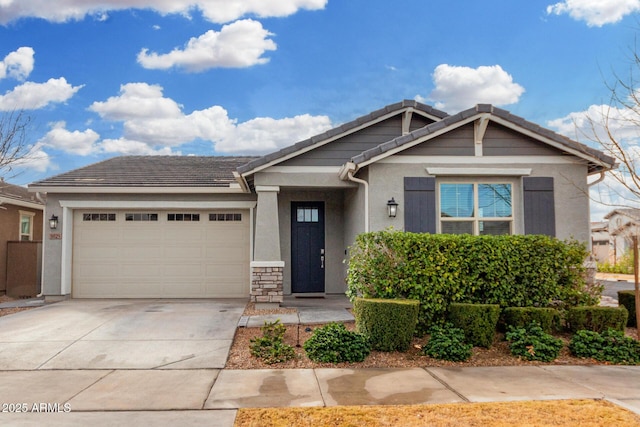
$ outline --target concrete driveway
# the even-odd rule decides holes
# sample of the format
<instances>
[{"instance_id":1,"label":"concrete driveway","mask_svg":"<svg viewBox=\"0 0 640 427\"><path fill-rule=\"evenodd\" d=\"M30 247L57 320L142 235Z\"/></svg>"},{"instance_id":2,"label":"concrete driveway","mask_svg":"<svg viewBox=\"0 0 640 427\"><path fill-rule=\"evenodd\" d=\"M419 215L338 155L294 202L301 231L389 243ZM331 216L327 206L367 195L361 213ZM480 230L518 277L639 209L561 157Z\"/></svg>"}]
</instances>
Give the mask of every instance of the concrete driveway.
<instances>
[{"instance_id":1,"label":"concrete driveway","mask_svg":"<svg viewBox=\"0 0 640 427\"><path fill-rule=\"evenodd\" d=\"M211 369L224 367L237 325L246 304L246 300L221 300L68 300L0 318L0 370L97 369Z\"/></svg>"}]
</instances>

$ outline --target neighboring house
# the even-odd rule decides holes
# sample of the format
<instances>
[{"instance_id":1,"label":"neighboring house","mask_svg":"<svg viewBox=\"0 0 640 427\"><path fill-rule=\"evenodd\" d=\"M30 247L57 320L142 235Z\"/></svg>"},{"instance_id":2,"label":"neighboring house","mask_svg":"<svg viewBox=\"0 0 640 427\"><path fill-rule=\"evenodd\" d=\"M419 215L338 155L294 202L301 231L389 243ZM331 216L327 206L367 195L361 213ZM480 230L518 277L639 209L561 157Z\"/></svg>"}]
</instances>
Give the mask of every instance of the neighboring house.
<instances>
[{"instance_id":1,"label":"neighboring house","mask_svg":"<svg viewBox=\"0 0 640 427\"><path fill-rule=\"evenodd\" d=\"M612 261L618 262L622 256L632 248L632 235L636 235L640 234L640 209L625 208L621 209L615 209L604 217L608 222L608 230L610 238L611 250L610 256Z\"/></svg>"},{"instance_id":2,"label":"neighboring house","mask_svg":"<svg viewBox=\"0 0 640 427\"><path fill-rule=\"evenodd\" d=\"M29 190L47 194L47 214L60 217L59 238L45 240L44 293L50 297L237 297L278 303L284 295L318 296L344 292L349 247L359 233L389 228L416 232L490 234L545 234L589 242L589 205L587 176L614 168L615 159L490 105L480 105L452 116L415 101L404 101L386 107L274 153L258 158L224 157L118 157L34 183ZM395 202L398 216L388 215Z\"/></svg>"},{"instance_id":3,"label":"neighboring house","mask_svg":"<svg viewBox=\"0 0 640 427\"><path fill-rule=\"evenodd\" d=\"M7 283L8 277L37 278L40 265L35 266L33 271L19 271L14 269L31 268L31 264L23 260L21 255L18 251L10 252L10 246L16 242L42 241L44 203L40 201L24 187L10 184L0 178L0 295L7 293ZM8 265L8 260L11 260L11 265Z\"/></svg>"},{"instance_id":4,"label":"neighboring house","mask_svg":"<svg viewBox=\"0 0 640 427\"><path fill-rule=\"evenodd\" d=\"M601 221L599 222L591 222L591 252L598 263L609 263L613 261L612 254L612 246L610 242L609 227L609 221Z\"/></svg>"}]
</instances>

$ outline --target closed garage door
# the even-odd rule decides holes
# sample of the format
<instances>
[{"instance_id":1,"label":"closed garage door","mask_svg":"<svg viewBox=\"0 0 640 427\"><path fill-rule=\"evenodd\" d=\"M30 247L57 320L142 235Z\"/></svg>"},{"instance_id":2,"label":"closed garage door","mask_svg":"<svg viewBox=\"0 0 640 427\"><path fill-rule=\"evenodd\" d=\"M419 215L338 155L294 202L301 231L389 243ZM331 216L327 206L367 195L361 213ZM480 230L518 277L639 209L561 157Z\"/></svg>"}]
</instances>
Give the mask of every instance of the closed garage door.
<instances>
[{"instance_id":1,"label":"closed garage door","mask_svg":"<svg viewBox=\"0 0 640 427\"><path fill-rule=\"evenodd\" d=\"M247 210L227 211L138 211L74 210L72 296L76 298L190 298L249 297L249 214Z\"/></svg>"}]
</instances>

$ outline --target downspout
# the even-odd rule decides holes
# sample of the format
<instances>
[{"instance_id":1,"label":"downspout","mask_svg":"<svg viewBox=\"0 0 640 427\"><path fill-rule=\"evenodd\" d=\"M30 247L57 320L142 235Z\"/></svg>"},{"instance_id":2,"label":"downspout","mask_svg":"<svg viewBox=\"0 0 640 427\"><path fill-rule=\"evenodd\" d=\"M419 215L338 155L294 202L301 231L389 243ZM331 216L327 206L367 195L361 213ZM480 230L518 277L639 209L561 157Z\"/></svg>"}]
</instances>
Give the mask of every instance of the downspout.
<instances>
[{"instance_id":1,"label":"downspout","mask_svg":"<svg viewBox=\"0 0 640 427\"><path fill-rule=\"evenodd\" d=\"M588 183L588 187L590 187L601 182L605 179L605 172L603 171L600 172L600 176L598 179L591 183Z\"/></svg>"},{"instance_id":2,"label":"downspout","mask_svg":"<svg viewBox=\"0 0 640 427\"><path fill-rule=\"evenodd\" d=\"M43 219L42 231L43 237L42 248L42 252L44 252L44 243L45 239L44 237L47 224L47 219L45 215L46 210L46 201L44 201L40 193L41 192L36 192L35 195L36 199L44 205L45 209L43 209L43 216L42 221ZM44 278L44 256L42 256L41 265L40 291L36 296L36 298L40 298L43 296L44 282L43 284Z\"/></svg>"},{"instance_id":3,"label":"downspout","mask_svg":"<svg viewBox=\"0 0 640 427\"><path fill-rule=\"evenodd\" d=\"M368 182L364 180L359 178L355 178L353 175L354 171L350 169L347 173L348 180L364 185L365 203L365 207L364 211L365 217L365 232L369 233L369 191Z\"/></svg>"}]
</instances>

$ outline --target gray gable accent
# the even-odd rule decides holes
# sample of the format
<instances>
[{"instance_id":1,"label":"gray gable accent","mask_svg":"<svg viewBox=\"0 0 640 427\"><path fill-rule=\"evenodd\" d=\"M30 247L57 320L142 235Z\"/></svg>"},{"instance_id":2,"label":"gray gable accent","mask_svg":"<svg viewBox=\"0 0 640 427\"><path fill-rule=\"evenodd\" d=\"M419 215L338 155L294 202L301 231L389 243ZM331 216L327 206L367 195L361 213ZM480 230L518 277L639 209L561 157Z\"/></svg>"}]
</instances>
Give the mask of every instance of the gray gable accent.
<instances>
[{"instance_id":1,"label":"gray gable accent","mask_svg":"<svg viewBox=\"0 0 640 427\"><path fill-rule=\"evenodd\" d=\"M508 123L514 125L519 132L524 133L528 132L542 139L548 140L568 150L573 154L589 160L589 172L611 169L615 164L615 159L606 155L602 152L570 139L506 111L488 104L478 104L477 106L448 117L405 135L384 143L353 157L351 161L358 166L363 166L373 161L378 157L393 150L400 149L404 146L408 148L419 142L428 139L429 135L446 132L448 128L454 129L468 119L485 114L489 114L491 119Z\"/></svg>"},{"instance_id":2,"label":"gray gable accent","mask_svg":"<svg viewBox=\"0 0 640 427\"><path fill-rule=\"evenodd\" d=\"M264 156L238 168L238 173L245 175L262 166L278 161L282 161L299 152L301 153L310 148L327 140L346 134L355 129L373 122L385 116L395 112L399 113L403 110L411 108L435 119L442 119L449 116L448 114L427 105L411 100L403 100L401 102L389 105L373 112L308 139Z\"/></svg>"},{"instance_id":3,"label":"gray gable accent","mask_svg":"<svg viewBox=\"0 0 640 427\"><path fill-rule=\"evenodd\" d=\"M228 187L230 183L236 182L233 172L241 165L256 159L256 157L172 156L124 156L113 158L33 183L30 187L124 187Z\"/></svg>"}]
</instances>

